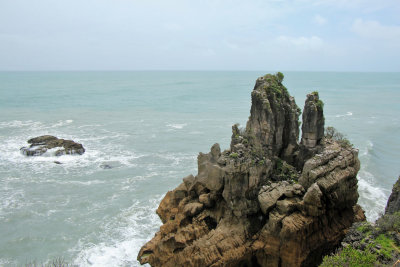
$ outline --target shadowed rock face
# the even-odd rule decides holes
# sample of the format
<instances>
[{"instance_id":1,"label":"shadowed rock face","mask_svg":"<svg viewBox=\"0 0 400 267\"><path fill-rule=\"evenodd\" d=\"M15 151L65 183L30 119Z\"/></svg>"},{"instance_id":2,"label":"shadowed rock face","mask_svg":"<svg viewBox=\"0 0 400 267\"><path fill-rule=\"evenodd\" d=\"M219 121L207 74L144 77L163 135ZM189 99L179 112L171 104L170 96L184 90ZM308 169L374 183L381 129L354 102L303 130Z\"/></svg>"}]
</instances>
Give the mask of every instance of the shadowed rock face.
<instances>
[{"instance_id":1,"label":"shadowed rock face","mask_svg":"<svg viewBox=\"0 0 400 267\"><path fill-rule=\"evenodd\" d=\"M198 174L186 176L177 188L167 193L157 210L163 224L153 238L142 247L137 258L141 264L149 263L153 266L314 266L319 263L323 255L332 251L340 242L352 222L366 219L362 210L356 203L358 198L356 175L359 169L358 151L350 147L344 147L332 140L320 138L315 144L321 148L319 152L310 158L302 157L303 164L299 164L298 125L299 110L295 102L281 83L283 75L267 75L258 79L252 94L251 114L246 129L241 130L234 124L230 150L221 151L218 144L213 145L210 152L206 154L200 153L198 157ZM310 131L317 130L316 137L320 136L320 120L309 119L306 115ZM293 166L301 166L301 173Z\"/></svg>"},{"instance_id":2,"label":"shadowed rock face","mask_svg":"<svg viewBox=\"0 0 400 267\"><path fill-rule=\"evenodd\" d=\"M43 135L45 136L40 136L35 138L29 139L28 142L31 145L28 147L22 147L20 150L24 155L29 156L38 156L42 155L51 149L55 149L54 154L56 156L60 156L66 154L77 154L82 155L85 151L82 145L71 140L58 139L57 137L48 135Z\"/></svg>"},{"instance_id":3,"label":"shadowed rock face","mask_svg":"<svg viewBox=\"0 0 400 267\"><path fill-rule=\"evenodd\" d=\"M390 214L392 214L398 211L400 211L400 175L399 177L395 184L393 185L392 192L389 198L385 209L385 213Z\"/></svg>"}]
</instances>

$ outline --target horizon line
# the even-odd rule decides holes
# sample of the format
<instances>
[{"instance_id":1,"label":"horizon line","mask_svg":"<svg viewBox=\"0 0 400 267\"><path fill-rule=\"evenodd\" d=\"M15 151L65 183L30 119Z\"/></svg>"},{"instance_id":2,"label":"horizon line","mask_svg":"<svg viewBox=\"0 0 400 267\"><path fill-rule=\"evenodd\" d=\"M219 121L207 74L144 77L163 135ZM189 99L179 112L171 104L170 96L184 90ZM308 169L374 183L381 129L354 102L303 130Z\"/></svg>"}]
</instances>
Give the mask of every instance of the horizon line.
<instances>
[{"instance_id":1,"label":"horizon line","mask_svg":"<svg viewBox=\"0 0 400 267\"><path fill-rule=\"evenodd\" d=\"M0 69L0 72L310 72L333 73L400 73L400 71L387 71L365 70L231 70L227 69L225 70L217 69L219 70L212 69L208 70L202 69L192 69L188 70L174 69L137 69L107 70L98 70L94 69L82 70L67 70L69 69L61 70L2 70Z\"/></svg>"}]
</instances>

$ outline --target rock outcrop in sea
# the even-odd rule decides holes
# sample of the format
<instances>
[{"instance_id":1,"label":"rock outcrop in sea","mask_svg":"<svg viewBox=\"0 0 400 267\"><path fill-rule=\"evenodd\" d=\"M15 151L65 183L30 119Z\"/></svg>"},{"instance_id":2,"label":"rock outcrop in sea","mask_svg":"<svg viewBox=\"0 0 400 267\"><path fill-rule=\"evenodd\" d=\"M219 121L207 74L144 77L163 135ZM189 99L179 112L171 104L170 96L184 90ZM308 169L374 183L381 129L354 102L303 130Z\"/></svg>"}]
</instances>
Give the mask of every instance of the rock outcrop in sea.
<instances>
[{"instance_id":1,"label":"rock outcrop in sea","mask_svg":"<svg viewBox=\"0 0 400 267\"><path fill-rule=\"evenodd\" d=\"M252 100L251 113L245 129L233 125L230 149L222 151L217 143L213 145L210 152L206 154L200 153L198 157L198 174L185 177L179 186L165 195L157 210L163 224L153 238L142 247L138 255L141 264L148 263L154 266L317 266L321 261L323 256L336 248L353 222L365 220L364 211L356 204L358 199L356 175L359 169L358 150L329 138L324 137L323 103L319 99L318 92L308 94L303 114L302 138L299 144L299 118L301 111L282 83L283 75L279 73L258 78L251 96Z\"/></svg>"},{"instance_id":2,"label":"rock outcrop in sea","mask_svg":"<svg viewBox=\"0 0 400 267\"><path fill-rule=\"evenodd\" d=\"M54 136L48 135L41 136L30 139L27 142L31 145L28 147L22 147L20 150L24 155L29 156L38 156L42 155L50 150L54 150L52 151L55 156L60 156L66 154L77 154L82 155L85 151L84 147L79 143L77 143L71 140L60 139Z\"/></svg>"}]
</instances>

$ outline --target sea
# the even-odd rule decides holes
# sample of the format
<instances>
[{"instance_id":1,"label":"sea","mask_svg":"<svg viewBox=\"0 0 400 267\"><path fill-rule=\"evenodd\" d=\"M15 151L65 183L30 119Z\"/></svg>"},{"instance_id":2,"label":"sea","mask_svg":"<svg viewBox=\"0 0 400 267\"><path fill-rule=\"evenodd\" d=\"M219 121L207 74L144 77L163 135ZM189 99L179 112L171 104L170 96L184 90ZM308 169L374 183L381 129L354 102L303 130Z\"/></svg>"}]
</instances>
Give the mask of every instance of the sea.
<instances>
[{"instance_id":1,"label":"sea","mask_svg":"<svg viewBox=\"0 0 400 267\"><path fill-rule=\"evenodd\" d=\"M199 152L208 152L214 143L220 143L222 150L229 147L232 125L236 123L244 126L250 114L251 94L256 79L271 71L151 71L83 72L0 72L0 266L24 266L29 263L44 264L57 259L79 266L140 266L136 259L141 246L152 237L162 224L155 211L166 192L173 189L189 174L197 175L197 156ZM325 125L334 127L346 136L359 151L361 167L358 177L359 204L364 208L368 220L374 222L383 212L392 187L400 173L400 73L304 72L285 72L284 84L295 98L298 105L302 110L307 92L318 91L324 103ZM82 155L65 155L57 157L50 153L40 157L27 157L19 152L30 138L48 134L82 143L87 151Z\"/></svg>"}]
</instances>

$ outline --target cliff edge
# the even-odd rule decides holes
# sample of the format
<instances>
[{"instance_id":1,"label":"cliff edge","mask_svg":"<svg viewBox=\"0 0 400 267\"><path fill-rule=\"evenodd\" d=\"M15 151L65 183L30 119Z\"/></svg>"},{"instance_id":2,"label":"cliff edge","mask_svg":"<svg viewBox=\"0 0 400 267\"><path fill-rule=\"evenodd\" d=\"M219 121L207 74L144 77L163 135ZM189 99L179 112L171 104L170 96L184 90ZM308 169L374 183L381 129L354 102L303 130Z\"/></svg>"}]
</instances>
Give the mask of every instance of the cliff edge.
<instances>
[{"instance_id":1,"label":"cliff edge","mask_svg":"<svg viewBox=\"0 0 400 267\"><path fill-rule=\"evenodd\" d=\"M323 256L336 248L353 222L364 220L365 216L361 208L356 204L358 199L356 175L360 167L357 149L324 136L323 104L316 91L307 95L303 115L302 137L299 144L299 121L300 111L293 98L282 84L283 74L279 73L258 78L251 95L252 103L249 119L245 129L240 129L237 124L233 126L230 149L221 152L220 145L214 144L208 154L200 153L198 157L198 174L185 177L179 186L165 195L157 210L163 224L153 238L142 247L138 255L141 264L148 263L154 266L317 266L321 261Z\"/></svg>"},{"instance_id":2,"label":"cliff edge","mask_svg":"<svg viewBox=\"0 0 400 267\"><path fill-rule=\"evenodd\" d=\"M323 261L320 267L343 266L363 266L367 267L382 266L387 266L400 267L400 176L393 186L392 192L388 200L384 214L374 223L366 222L368 221L354 223L347 233L340 246L334 254L324 257Z\"/></svg>"}]
</instances>

